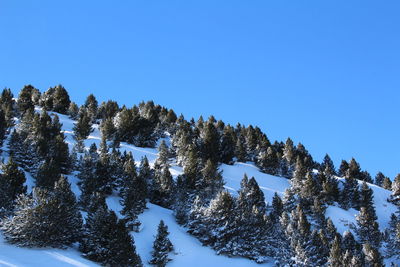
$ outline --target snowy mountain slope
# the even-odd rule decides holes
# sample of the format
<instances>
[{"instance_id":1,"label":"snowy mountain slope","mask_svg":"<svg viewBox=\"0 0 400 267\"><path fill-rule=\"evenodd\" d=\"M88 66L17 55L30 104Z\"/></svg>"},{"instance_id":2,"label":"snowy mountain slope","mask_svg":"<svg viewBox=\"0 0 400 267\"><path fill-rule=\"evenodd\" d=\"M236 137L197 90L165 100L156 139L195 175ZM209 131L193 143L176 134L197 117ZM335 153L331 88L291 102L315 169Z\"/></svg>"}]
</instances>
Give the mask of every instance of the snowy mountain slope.
<instances>
[{"instance_id":1,"label":"snowy mountain slope","mask_svg":"<svg viewBox=\"0 0 400 267\"><path fill-rule=\"evenodd\" d=\"M142 228L140 232L134 234L137 250L142 259L144 264L148 261L157 226L161 219L165 221L171 233L170 237L175 247L175 255L171 255L173 259L169 266L202 266L206 265L219 266L252 266L257 264L252 261L241 258L230 258L223 256L218 256L212 249L205 247L195 238L186 233L185 229L177 224L170 210L148 203L148 208L139 218L142 223ZM98 266L88 261L80 256L78 251L71 249L66 250L52 249L34 249L18 248L5 243L0 238L0 265L9 266L54 266ZM252 163L236 163L232 165L221 164L220 168L225 182L225 188L235 195L240 187L240 182L245 174L256 179L265 196L266 201L271 203L275 191L282 197L284 192L290 185L289 179L274 176L263 173ZM374 193L374 200L381 231L387 227L391 214L397 210L396 206L386 201L390 194L389 191L374 185L370 185ZM330 217L341 234L349 228L349 224L355 223L355 217L358 212L352 209L346 211L337 206L330 206L326 211L326 217ZM148 158L151 166L157 158L157 149L136 147L126 143L121 143L121 151L132 152L137 164L144 155ZM73 131L74 121L63 115L57 114L63 126L62 128L70 148L74 146ZM101 137L98 125L94 125L94 130L85 142L86 149L93 143L100 144ZM114 195L107 198L108 207L119 214L121 207L118 196ZM70 174L68 178L76 195L80 194L75 174ZM181 167L173 165L170 169L171 174L175 177L183 172ZM26 172L28 189L31 189L34 184L33 178ZM265 263L266 267L272 263Z\"/></svg>"}]
</instances>

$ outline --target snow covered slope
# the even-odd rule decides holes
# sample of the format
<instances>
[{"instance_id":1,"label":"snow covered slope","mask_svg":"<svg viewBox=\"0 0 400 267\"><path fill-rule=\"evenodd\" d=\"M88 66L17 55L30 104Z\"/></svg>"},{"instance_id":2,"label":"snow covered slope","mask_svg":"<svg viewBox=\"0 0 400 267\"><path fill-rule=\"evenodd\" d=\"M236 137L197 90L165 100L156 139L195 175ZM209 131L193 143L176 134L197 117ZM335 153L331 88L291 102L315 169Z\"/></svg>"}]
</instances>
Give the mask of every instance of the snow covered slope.
<instances>
[{"instance_id":1,"label":"snow covered slope","mask_svg":"<svg viewBox=\"0 0 400 267\"><path fill-rule=\"evenodd\" d=\"M232 258L216 255L212 249L202 246L198 240L186 233L185 229L176 223L171 211L149 203L148 208L139 218L142 223L142 231L133 234L135 239L137 250L145 265L149 259L152 245L158 224L161 219L169 226L170 238L175 247L175 252L171 256L173 260L169 265L181 267L192 266L254 266L259 265L252 261L241 258ZM67 250L51 249L34 249L20 248L6 244L0 237L0 266L98 266L82 258L77 250L71 248ZM270 204L276 191L281 197L290 184L288 179L277 177L263 173L252 163L236 163L232 165L222 164L220 168L223 172L226 189L235 195L240 187L240 182L245 174L256 179L265 196L266 200ZM397 210L395 206L386 201L391 192L374 185L369 185L373 190L376 209L381 230L387 227L391 214ZM354 223L357 211L351 209L347 211L335 206L329 206L325 216L330 217L341 233L348 229L350 223ZM141 148L121 142L121 151L132 152L138 164L142 157L146 156L152 165L157 157L157 149L151 148ZM74 143L72 127L74 122L65 115L57 114L63 126L63 130L66 137L66 141L72 150ZM84 143L87 148L93 143L100 144L100 134L97 124L95 129ZM119 213L121 209L118 196L111 196L106 200L109 208ZM79 195L79 189L76 184L77 178L73 175L68 176L74 192ZM174 177L182 173L182 168L178 166L172 166L170 170ZM27 185L31 188L34 183L31 176L27 175ZM272 263L266 263L262 265L271 267Z\"/></svg>"}]
</instances>

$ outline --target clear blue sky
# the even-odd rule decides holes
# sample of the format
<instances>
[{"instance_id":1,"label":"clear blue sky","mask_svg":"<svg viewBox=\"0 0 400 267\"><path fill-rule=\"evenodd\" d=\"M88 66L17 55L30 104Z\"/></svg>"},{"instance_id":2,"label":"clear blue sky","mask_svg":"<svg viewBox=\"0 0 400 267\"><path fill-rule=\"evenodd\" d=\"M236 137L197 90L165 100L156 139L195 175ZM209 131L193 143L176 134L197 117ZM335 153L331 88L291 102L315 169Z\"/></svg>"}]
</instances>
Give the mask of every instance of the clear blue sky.
<instances>
[{"instance_id":1,"label":"clear blue sky","mask_svg":"<svg viewBox=\"0 0 400 267\"><path fill-rule=\"evenodd\" d=\"M110 99L129 105L151 99L189 117L214 114L217 118L233 124L238 122L260 126L271 140L285 140L289 135L296 142L302 142L318 161L328 152L337 164L343 159L349 159L353 156L374 176L379 169L392 178L400 171L400 103L400 1L256 1L155 1L0 1L0 88L9 87L16 93L26 84L32 84L42 91L60 83L68 89L73 100L81 104L89 93L94 93L100 101Z\"/></svg>"}]
</instances>

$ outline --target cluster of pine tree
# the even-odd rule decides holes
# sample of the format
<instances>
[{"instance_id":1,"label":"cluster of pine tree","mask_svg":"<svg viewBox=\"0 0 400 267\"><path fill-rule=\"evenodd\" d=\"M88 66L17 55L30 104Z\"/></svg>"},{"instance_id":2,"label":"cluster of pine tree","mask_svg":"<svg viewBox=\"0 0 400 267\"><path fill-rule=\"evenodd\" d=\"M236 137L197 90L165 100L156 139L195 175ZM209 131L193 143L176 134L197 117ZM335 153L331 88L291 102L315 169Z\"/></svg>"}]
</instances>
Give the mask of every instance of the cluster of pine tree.
<instances>
[{"instance_id":1,"label":"cluster of pine tree","mask_svg":"<svg viewBox=\"0 0 400 267\"><path fill-rule=\"evenodd\" d=\"M267 137L258 127L238 125L234 127L212 117L205 121L202 117L188 121L182 116L177 117L174 111L155 104L151 101L129 108L110 101L99 104L94 95L89 95L82 106L71 101L65 88L59 84L43 93L28 84L21 91L16 101L8 88L2 91L0 98L0 144L8 142L9 162L2 164L0 178L0 214L4 217L1 226L7 241L23 246L42 246L65 247L77 242L85 257L109 266L141 266L142 264L129 231L139 231L141 223L137 217L145 210L147 201L173 210L177 221L204 244L213 248L219 254L245 257L261 263L272 257L277 265L320 266L383 266L381 252L390 257L400 254L400 214L393 214L390 226L384 233L380 232L373 200L373 193L368 184L372 183L392 191L391 202L400 206L400 174L392 181L379 171L374 180L367 171L363 171L356 160L342 161L338 171L328 155L318 164L300 142L296 147L290 137L284 142L270 142ZM244 177L236 197L225 191L222 175L218 168L220 163L232 164L236 161L252 161L265 173L285 177L291 180L291 185L282 198L276 193L270 206L266 204L264 196L255 179ZM350 231L340 235L331 220L325 216L326 206L336 204L345 209L355 209L359 213ZM161 220L154 243L151 264L165 267L173 247L169 239L167 226ZM155 147L160 138L158 158L151 168L147 157L142 158L138 168L132 154L120 151L120 142L146 147ZM70 153L58 117L54 112L67 115L76 121L73 131L76 144ZM123 219L119 219L106 205L105 198L113 194L120 195ZM100 127L102 138L99 148L94 144L85 150L85 141L93 130L93 124ZM81 194L77 201L65 175L77 173ZM26 191L24 170L35 178L36 186L30 194ZM172 163L183 167L183 174L174 179L169 170ZM84 225L80 211L85 211L87 215ZM169 148L165 140L171 140Z\"/></svg>"}]
</instances>

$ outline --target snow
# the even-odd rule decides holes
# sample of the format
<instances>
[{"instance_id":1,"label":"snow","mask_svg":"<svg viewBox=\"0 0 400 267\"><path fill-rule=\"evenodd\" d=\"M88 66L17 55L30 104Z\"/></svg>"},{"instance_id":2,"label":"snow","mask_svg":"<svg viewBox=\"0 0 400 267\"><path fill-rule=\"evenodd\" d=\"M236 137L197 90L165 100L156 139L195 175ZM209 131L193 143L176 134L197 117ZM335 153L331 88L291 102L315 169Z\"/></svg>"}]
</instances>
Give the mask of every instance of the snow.
<instances>
[{"instance_id":1,"label":"snow","mask_svg":"<svg viewBox=\"0 0 400 267\"><path fill-rule=\"evenodd\" d=\"M217 254L212 249L202 246L198 240L187 233L185 229L177 224L171 210L165 209L148 202L146 211L138 217L142 224L140 232L132 233L135 240L137 251L146 266L150 258L154 237L157 231L157 227L161 218L167 224L170 232L170 238L175 248L174 252L170 255L173 260L167 266L188 266L255 266L259 264L244 258L231 258ZM43 249L21 248L5 243L0 234L0 266L82 266L99 266L81 257L79 252L73 247L65 250L48 248ZM237 194L242 179L245 173L250 178L254 176L265 196L266 202L271 203L275 191L282 197L285 191L290 185L290 180L262 173L252 162L244 163L237 162L233 165L222 164L220 168L225 182L225 188L233 194ZM391 192L375 185L369 184L374 193L374 201L381 231L387 227L391 214L397 211L397 207L387 201ZM330 217L340 233L349 229L349 225L355 222L355 218L358 213L355 209L344 210L336 205L327 207L326 217ZM130 152L134 155L137 165L144 156L148 158L150 165L154 164L158 152L156 148L141 148L122 142L119 150ZM73 133L74 121L64 115L58 114L64 134L71 150L74 144ZM93 142L99 147L101 137L98 124L93 126L94 130L84 143L87 150ZM108 197L106 201L109 208L115 211L119 217L121 208L119 196L115 193ZM77 182L76 173L72 173L68 178L74 193L79 197L80 191ZM175 177L183 172L181 167L171 164L170 173ZM30 174L26 172L28 191L34 186L34 181ZM263 266L272 266L272 262L263 264ZM164 139L169 145L170 141L168 137ZM40 107L35 110L40 111Z\"/></svg>"}]
</instances>

